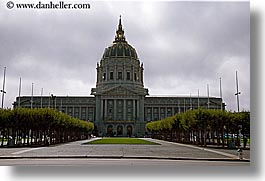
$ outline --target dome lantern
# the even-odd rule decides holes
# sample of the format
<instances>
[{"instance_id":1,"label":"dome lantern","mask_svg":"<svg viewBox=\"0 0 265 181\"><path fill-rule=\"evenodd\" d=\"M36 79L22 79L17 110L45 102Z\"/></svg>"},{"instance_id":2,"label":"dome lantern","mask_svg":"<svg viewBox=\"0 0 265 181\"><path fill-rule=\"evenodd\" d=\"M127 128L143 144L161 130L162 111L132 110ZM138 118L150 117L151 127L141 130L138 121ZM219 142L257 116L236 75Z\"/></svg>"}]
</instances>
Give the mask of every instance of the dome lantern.
<instances>
[{"instance_id":1,"label":"dome lantern","mask_svg":"<svg viewBox=\"0 0 265 181\"><path fill-rule=\"evenodd\" d=\"M114 39L113 43L122 42L126 42L127 43L125 39L123 27L122 29L121 16L120 14L120 16L118 28L116 32L115 41Z\"/></svg>"}]
</instances>

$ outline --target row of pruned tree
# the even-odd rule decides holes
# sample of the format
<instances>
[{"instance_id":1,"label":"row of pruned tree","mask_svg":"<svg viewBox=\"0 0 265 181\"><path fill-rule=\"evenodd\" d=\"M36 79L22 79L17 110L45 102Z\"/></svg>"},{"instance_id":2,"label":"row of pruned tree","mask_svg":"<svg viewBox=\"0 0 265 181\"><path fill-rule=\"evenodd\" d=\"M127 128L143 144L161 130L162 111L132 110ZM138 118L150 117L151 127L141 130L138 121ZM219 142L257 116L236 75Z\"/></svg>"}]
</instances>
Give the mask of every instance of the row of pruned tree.
<instances>
[{"instance_id":1,"label":"row of pruned tree","mask_svg":"<svg viewBox=\"0 0 265 181\"><path fill-rule=\"evenodd\" d=\"M249 140L250 132L250 112L242 111L244 112L231 112L219 110L195 109L197 110L189 110L186 112L177 114L171 117L168 117L162 120L147 123L146 128L151 134L153 138L161 139L183 143L195 144L198 145L206 146L210 144L214 144L223 147L228 146L233 143L237 146L243 141L244 148Z\"/></svg>"},{"instance_id":2,"label":"row of pruned tree","mask_svg":"<svg viewBox=\"0 0 265 181\"><path fill-rule=\"evenodd\" d=\"M94 124L92 123L77 119L63 113L47 108L37 109L17 108L12 110L8 109L0 109L0 146L32 146L34 145L39 146L52 144L56 144L73 141L84 139L88 138L89 135L94 128Z\"/></svg>"}]
</instances>

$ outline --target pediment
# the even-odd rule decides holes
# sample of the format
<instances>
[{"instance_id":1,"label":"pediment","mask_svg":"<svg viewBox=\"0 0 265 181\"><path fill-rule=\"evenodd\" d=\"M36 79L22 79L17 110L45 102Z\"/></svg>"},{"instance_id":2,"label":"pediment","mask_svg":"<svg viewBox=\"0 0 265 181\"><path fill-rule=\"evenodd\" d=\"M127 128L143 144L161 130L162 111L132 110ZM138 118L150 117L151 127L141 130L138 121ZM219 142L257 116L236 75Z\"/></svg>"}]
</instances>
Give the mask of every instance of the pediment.
<instances>
[{"instance_id":1,"label":"pediment","mask_svg":"<svg viewBox=\"0 0 265 181\"><path fill-rule=\"evenodd\" d=\"M134 95L138 95L137 93L133 91L128 89L128 88L120 86L116 87L110 89L103 92L102 91L102 95L106 95L117 96L121 96Z\"/></svg>"}]
</instances>

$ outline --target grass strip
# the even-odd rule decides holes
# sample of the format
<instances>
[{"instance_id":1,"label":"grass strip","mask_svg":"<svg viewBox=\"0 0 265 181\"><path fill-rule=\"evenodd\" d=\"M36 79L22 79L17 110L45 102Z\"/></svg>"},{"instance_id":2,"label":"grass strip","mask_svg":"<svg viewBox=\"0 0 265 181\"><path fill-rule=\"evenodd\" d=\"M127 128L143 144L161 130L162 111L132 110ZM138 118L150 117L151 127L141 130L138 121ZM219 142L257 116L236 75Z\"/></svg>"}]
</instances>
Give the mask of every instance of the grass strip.
<instances>
[{"instance_id":1,"label":"grass strip","mask_svg":"<svg viewBox=\"0 0 265 181\"><path fill-rule=\"evenodd\" d=\"M103 138L101 139L100 139L84 143L85 144L121 144L138 145L159 145L159 144L145 140L140 139L136 138Z\"/></svg>"}]
</instances>

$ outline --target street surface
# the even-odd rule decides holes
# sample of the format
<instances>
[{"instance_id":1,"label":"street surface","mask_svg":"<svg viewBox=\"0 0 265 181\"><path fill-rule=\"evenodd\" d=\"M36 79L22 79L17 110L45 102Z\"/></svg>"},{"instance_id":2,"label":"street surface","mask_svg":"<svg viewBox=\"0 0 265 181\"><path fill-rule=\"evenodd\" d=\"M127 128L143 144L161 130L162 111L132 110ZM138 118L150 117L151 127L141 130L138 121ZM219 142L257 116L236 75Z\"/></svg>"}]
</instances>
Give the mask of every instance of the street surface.
<instances>
[{"instance_id":1,"label":"street surface","mask_svg":"<svg viewBox=\"0 0 265 181\"><path fill-rule=\"evenodd\" d=\"M83 143L94 140L85 140L47 147L25 148L0 148L0 165L123 165L127 166L138 165L214 165L219 166L223 165L236 166L249 166L250 152L249 150L244 150L243 154L244 160L239 161L236 150L219 149L198 147L197 146L174 143L158 140L147 138L142 138L161 144L159 145L88 145L90 144L83 145ZM98 137L93 139L99 139Z\"/></svg>"}]
</instances>

